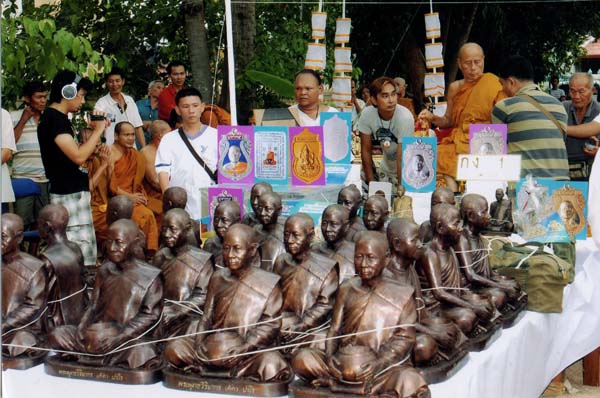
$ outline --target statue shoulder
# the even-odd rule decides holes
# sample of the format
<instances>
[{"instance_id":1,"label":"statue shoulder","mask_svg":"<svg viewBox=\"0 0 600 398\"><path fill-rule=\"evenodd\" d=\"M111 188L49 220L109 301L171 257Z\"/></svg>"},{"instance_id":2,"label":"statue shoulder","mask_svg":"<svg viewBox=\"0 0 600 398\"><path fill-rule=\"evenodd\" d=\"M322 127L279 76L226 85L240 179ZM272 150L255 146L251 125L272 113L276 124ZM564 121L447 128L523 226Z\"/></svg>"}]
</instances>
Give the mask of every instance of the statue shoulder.
<instances>
[{"instance_id":1,"label":"statue shoulder","mask_svg":"<svg viewBox=\"0 0 600 398\"><path fill-rule=\"evenodd\" d=\"M134 283L141 287L145 290L158 278L161 273L161 269L160 269L140 260L135 260L136 266L133 272L135 276L132 280Z\"/></svg>"},{"instance_id":2,"label":"statue shoulder","mask_svg":"<svg viewBox=\"0 0 600 398\"><path fill-rule=\"evenodd\" d=\"M204 265L206 263L211 261L213 254L205 250L200 249L195 247L192 247L187 253L188 256L197 261L197 265L198 264Z\"/></svg>"},{"instance_id":3,"label":"statue shoulder","mask_svg":"<svg viewBox=\"0 0 600 398\"><path fill-rule=\"evenodd\" d=\"M12 270L16 274L23 279L28 280L35 274L41 270L44 270L44 262L37 258L24 252L20 252L13 262L12 262L2 266L6 266Z\"/></svg>"},{"instance_id":4,"label":"statue shoulder","mask_svg":"<svg viewBox=\"0 0 600 398\"><path fill-rule=\"evenodd\" d=\"M260 268L255 267L251 267L249 271L244 276L242 282L265 297L269 296L274 288L279 284L280 276L274 273L266 271Z\"/></svg>"},{"instance_id":5,"label":"statue shoulder","mask_svg":"<svg viewBox=\"0 0 600 398\"><path fill-rule=\"evenodd\" d=\"M411 299L414 294L414 288L406 285L401 285L391 279L382 276L382 278L376 289L377 293L387 301L397 307L402 307L406 301Z\"/></svg>"},{"instance_id":6,"label":"statue shoulder","mask_svg":"<svg viewBox=\"0 0 600 398\"><path fill-rule=\"evenodd\" d=\"M307 260L307 268L321 280L325 280L331 271L338 263L334 260L322 254L311 251Z\"/></svg>"}]
</instances>

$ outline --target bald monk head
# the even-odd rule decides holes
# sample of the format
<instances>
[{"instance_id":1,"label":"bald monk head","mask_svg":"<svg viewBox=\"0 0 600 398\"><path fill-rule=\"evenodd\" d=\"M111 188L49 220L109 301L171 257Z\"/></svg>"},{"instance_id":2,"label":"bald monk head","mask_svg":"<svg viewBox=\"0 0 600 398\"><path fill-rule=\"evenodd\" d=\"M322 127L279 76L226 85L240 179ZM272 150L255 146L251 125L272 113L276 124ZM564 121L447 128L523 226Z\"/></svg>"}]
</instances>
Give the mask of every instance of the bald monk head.
<instances>
[{"instance_id":1,"label":"bald monk head","mask_svg":"<svg viewBox=\"0 0 600 398\"><path fill-rule=\"evenodd\" d=\"M117 265L132 259L134 258L136 249L139 245L139 228L131 219L121 219L114 222L109 226L106 243L106 250L108 259Z\"/></svg>"},{"instance_id":2,"label":"bald monk head","mask_svg":"<svg viewBox=\"0 0 600 398\"><path fill-rule=\"evenodd\" d=\"M24 224L22 218L16 214L6 213L1 215L1 252L3 256L11 254L20 251L19 246L23 239Z\"/></svg>"},{"instance_id":3,"label":"bald monk head","mask_svg":"<svg viewBox=\"0 0 600 398\"><path fill-rule=\"evenodd\" d=\"M352 220L352 218L356 217L359 208L360 208L362 197L360 190L354 185L348 185L341 189L338 195L337 203L347 208L349 212L349 216Z\"/></svg>"},{"instance_id":4,"label":"bald monk head","mask_svg":"<svg viewBox=\"0 0 600 398\"><path fill-rule=\"evenodd\" d=\"M434 238L436 237L449 241L454 242L458 240L462 231L460 215L458 210L454 206L442 203L433 207L430 214L430 222Z\"/></svg>"},{"instance_id":5,"label":"bald monk head","mask_svg":"<svg viewBox=\"0 0 600 398\"><path fill-rule=\"evenodd\" d=\"M455 204L455 199L453 191L448 188L444 187L438 187L433 191L431 198L431 208L438 204L443 203L448 204L454 206Z\"/></svg>"},{"instance_id":6,"label":"bald monk head","mask_svg":"<svg viewBox=\"0 0 600 398\"><path fill-rule=\"evenodd\" d=\"M284 227L284 244L287 252L291 254L293 258L298 258L309 251L314 235L314 223L312 218L306 213L295 213L286 219Z\"/></svg>"},{"instance_id":7,"label":"bald monk head","mask_svg":"<svg viewBox=\"0 0 600 398\"><path fill-rule=\"evenodd\" d=\"M274 192L266 192L260 196L258 203L258 211L257 215L259 220L262 225L268 225L277 223L277 219L282 209L282 203L280 195Z\"/></svg>"},{"instance_id":8,"label":"bald monk head","mask_svg":"<svg viewBox=\"0 0 600 398\"><path fill-rule=\"evenodd\" d=\"M173 208L178 208L185 209L187 202L187 192L181 187L170 187L164 192L163 197L163 212L165 213L169 210Z\"/></svg>"},{"instance_id":9,"label":"bald monk head","mask_svg":"<svg viewBox=\"0 0 600 398\"><path fill-rule=\"evenodd\" d=\"M422 243L419 237L419 225L408 219L394 219L389 224L387 228L387 237L392 253L402 257L407 257L412 259L416 259Z\"/></svg>"},{"instance_id":10,"label":"bald monk head","mask_svg":"<svg viewBox=\"0 0 600 398\"><path fill-rule=\"evenodd\" d=\"M336 243L344 239L344 238L349 226L349 212L347 208L338 204L330 205L323 211L321 225L321 231L326 242L331 244Z\"/></svg>"},{"instance_id":11,"label":"bald monk head","mask_svg":"<svg viewBox=\"0 0 600 398\"><path fill-rule=\"evenodd\" d=\"M243 224L233 224L225 234L223 245L223 262L235 275L244 269L250 267L257 252L258 246L256 231L247 225Z\"/></svg>"},{"instance_id":12,"label":"bald monk head","mask_svg":"<svg viewBox=\"0 0 600 398\"><path fill-rule=\"evenodd\" d=\"M154 120L150 125L149 129L148 129L151 136L151 143L155 145L159 145L158 144L164 135L171 131L171 129L169 125L166 121L162 120Z\"/></svg>"},{"instance_id":13,"label":"bald monk head","mask_svg":"<svg viewBox=\"0 0 600 398\"><path fill-rule=\"evenodd\" d=\"M38 229L40 236L43 240L48 240L49 235L54 234L64 234L66 237L66 230L69 219L69 215L67 210L63 205L57 204L49 204L40 211L38 218Z\"/></svg>"},{"instance_id":14,"label":"bald monk head","mask_svg":"<svg viewBox=\"0 0 600 398\"><path fill-rule=\"evenodd\" d=\"M385 197L380 195L373 195L367 199L364 206L363 219L365 225L368 230L375 231L384 232L384 227L389 215L389 208L388 203Z\"/></svg>"},{"instance_id":15,"label":"bald monk head","mask_svg":"<svg viewBox=\"0 0 600 398\"><path fill-rule=\"evenodd\" d=\"M389 262L390 254L388 242L384 234L373 231L361 231L356 241L354 261L356 273L362 280L363 284L367 284L380 276L383 270Z\"/></svg>"},{"instance_id":16,"label":"bald monk head","mask_svg":"<svg viewBox=\"0 0 600 398\"><path fill-rule=\"evenodd\" d=\"M114 222L121 219L131 219L133 212L133 202L130 198L125 195L117 195L109 200L107 207L107 224L110 225Z\"/></svg>"},{"instance_id":17,"label":"bald monk head","mask_svg":"<svg viewBox=\"0 0 600 398\"><path fill-rule=\"evenodd\" d=\"M269 183L263 182L258 183L254 184L251 190L251 197L250 195L251 202L251 206L254 213L257 214L258 212L258 206L259 198L265 193L269 192L273 192L272 187Z\"/></svg>"},{"instance_id":18,"label":"bald monk head","mask_svg":"<svg viewBox=\"0 0 600 398\"><path fill-rule=\"evenodd\" d=\"M167 247L172 248L180 247L187 244L187 237L192 226L192 222L190 216L184 209L174 208L165 213L162 224L161 231L161 239Z\"/></svg>"},{"instance_id":19,"label":"bald monk head","mask_svg":"<svg viewBox=\"0 0 600 398\"><path fill-rule=\"evenodd\" d=\"M484 68L484 53L482 47L475 43L470 42L464 44L459 50L457 62L466 82L475 82L479 80L483 74Z\"/></svg>"},{"instance_id":20,"label":"bald monk head","mask_svg":"<svg viewBox=\"0 0 600 398\"><path fill-rule=\"evenodd\" d=\"M225 234L230 227L234 224L241 222L241 211L240 206L237 202L231 201L224 201L219 203L214 212L213 219L213 226L216 233L218 237L222 240Z\"/></svg>"},{"instance_id":21,"label":"bald monk head","mask_svg":"<svg viewBox=\"0 0 600 398\"><path fill-rule=\"evenodd\" d=\"M462 197L460 208L460 215L464 225L481 229L485 228L488 226L490 219L488 212L488 204L486 198L478 194L468 194Z\"/></svg>"}]
</instances>

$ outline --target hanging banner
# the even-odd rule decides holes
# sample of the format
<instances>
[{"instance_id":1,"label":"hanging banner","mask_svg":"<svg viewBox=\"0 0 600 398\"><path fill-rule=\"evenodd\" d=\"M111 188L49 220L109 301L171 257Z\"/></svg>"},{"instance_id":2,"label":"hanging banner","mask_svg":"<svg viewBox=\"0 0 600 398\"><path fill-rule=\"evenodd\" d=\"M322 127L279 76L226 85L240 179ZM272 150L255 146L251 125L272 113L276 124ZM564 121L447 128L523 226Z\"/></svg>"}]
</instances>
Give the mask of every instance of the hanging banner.
<instances>
[{"instance_id":1,"label":"hanging banner","mask_svg":"<svg viewBox=\"0 0 600 398\"><path fill-rule=\"evenodd\" d=\"M308 43L307 55L305 62L305 68L315 70L324 70L326 63L326 49L325 44L317 43Z\"/></svg>"},{"instance_id":2,"label":"hanging banner","mask_svg":"<svg viewBox=\"0 0 600 398\"><path fill-rule=\"evenodd\" d=\"M352 73L351 48L349 47L337 47L334 52L335 60L335 64L334 73Z\"/></svg>"},{"instance_id":3,"label":"hanging banner","mask_svg":"<svg viewBox=\"0 0 600 398\"><path fill-rule=\"evenodd\" d=\"M332 91L331 98L333 101L337 101L349 103L351 102L351 76L334 76L332 84Z\"/></svg>"},{"instance_id":4,"label":"hanging banner","mask_svg":"<svg viewBox=\"0 0 600 398\"><path fill-rule=\"evenodd\" d=\"M350 38L351 22L351 18L337 18L336 21L335 44L343 44L348 43Z\"/></svg>"},{"instance_id":5,"label":"hanging banner","mask_svg":"<svg viewBox=\"0 0 600 398\"><path fill-rule=\"evenodd\" d=\"M443 97L445 94L445 80L444 73L426 73L424 80L424 92L425 96L438 97Z\"/></svg>"},{"instance_id":6,"label":"hanging banner","mask_svg":"<svg viewBox=\"0 0 600 398\"><path fill-rule=\"evenodd\" d=\"M441 37L441 26L439 17L439 13L426 13L425 16L425 23L426 39L435 39Z\"/></svg>"},{"instance_id":7,"label":"hanging banner","mask_svg":"<svg viewBox=\"0 0 600 398\"><path fill-rule=\"evenodd\" d=\"M323 12L312 12L312 20L311 18L312 26L312 39L317 40L325 40L325 32L327 16L327 13Z\"/></svg>"},{"instance_id":8,"label":"hanging banner","mask_svg":"<svg viewBox=\"0 0 600 398\"><path fill-rule=\"evenodd\" d=\"M443 49L441 43L426 43L425 46L425 51L426 65L427 69L440 68L444 66L443 55Z\"/></svg>"}]
</instances>

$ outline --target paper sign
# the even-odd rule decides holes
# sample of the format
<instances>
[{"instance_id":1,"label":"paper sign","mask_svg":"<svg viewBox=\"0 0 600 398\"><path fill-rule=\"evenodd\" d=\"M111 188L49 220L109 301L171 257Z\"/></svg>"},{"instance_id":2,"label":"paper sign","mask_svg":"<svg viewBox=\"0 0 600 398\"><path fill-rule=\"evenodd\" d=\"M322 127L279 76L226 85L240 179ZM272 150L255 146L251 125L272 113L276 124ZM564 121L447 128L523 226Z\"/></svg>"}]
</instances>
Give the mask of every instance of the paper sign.
<instances>
[{"instance_id":1,"label":"paper sign","mask_svg":"<svg viewBox=\"0 0 600 398\"><path fill-rule=\"evenodd\" d=\"M254 130L255 178L255 182L267 182L273 185L279 185L288 184L288 128L284 126L256 126Z\"/></svg>"},{"instance_id":2,"label":"paper sign","mask_svg":"<svg viewBox=\"0 0 600 398\"><path fill-rule=\"evenodd\" d=\"M458 155L457 180L488 180L517 181L520 179L521 165L521 155Z\"/></svg>"}]
</instances>

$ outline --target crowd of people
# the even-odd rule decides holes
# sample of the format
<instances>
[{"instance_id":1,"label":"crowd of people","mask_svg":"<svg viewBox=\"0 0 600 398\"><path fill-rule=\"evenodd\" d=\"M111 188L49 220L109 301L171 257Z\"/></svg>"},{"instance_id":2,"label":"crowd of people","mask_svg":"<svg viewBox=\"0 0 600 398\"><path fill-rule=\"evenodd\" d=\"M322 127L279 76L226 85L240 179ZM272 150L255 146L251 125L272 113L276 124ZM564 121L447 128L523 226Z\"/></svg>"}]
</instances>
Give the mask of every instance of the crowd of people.
<instances>
[{"instance_id":1,"label":"crowd of people","mask_svg":"<svg viewBox=\"0 0 600 398\"><path fill-rule=\"evenodd\" d=\"M3 110L2 184L3 212L8 202L13 202L13 211L23 219L26 229L35 229L40 209L49 202L66 205L71 216L68 231L71 239L81 244L88 266L96 262L97 248L107 234L106 211L109 198L118 195L126 195L134 204L133 218L146 236L146 250L153 254L158 248L158 230L163 209L162 194L170 187L182 187L188 195L186 209L194 220L202 218L200 189L216 183L217 151L216 126L231 124L228 112L212 104L206 104L197 90L186 85L186 68L182 62L172 61L167 68L169 83L158 80L149 83L147 98L137 101L125 93L126 74L116 66L104 78L107 93L94 104L89 125L80 132L74 129L68 114L80 111L91 85L90 81L68 71L61 71L53 79L49 93L42 82L28 82L23 89L24 108L8 114ZM359 140L363 182L385 181L393 184L393 195L397 193L402 167L402 138L414 135L415 124L434 128L438 137L437 182L457 192L456 161L459 154L469 153L469 126L474 123L506 123L508 127L508 153L522 155L522 176L546 177L562 180L588 180L596 151L600 132L600 106L594 97L594 80L588 73L574 73L569 82L570 100L561 103L555 98L556 92L547 93L534 83L532 65L522 56L509 57L496 74L484 72L485 58L483 50L477 43L467 43L459 50L457 62L463 78L449 85L444 115L437 115L421 106L406 96L406 82L401 78L379 77L360 90L362 99L357 96L356 82L352 82L353 130ZM320 113L337 110L322 103L323 83L318 72L306 69L298 73L294 82L296 103L288 108L293 124L309 126L320 125ZM18 194L13 196L11 178ZM9 178L8 162L11 158L11 170Z\"/></svg>"}]
</instances>

